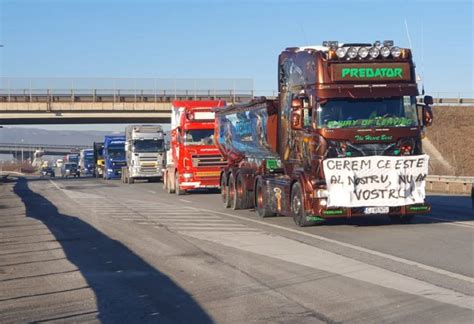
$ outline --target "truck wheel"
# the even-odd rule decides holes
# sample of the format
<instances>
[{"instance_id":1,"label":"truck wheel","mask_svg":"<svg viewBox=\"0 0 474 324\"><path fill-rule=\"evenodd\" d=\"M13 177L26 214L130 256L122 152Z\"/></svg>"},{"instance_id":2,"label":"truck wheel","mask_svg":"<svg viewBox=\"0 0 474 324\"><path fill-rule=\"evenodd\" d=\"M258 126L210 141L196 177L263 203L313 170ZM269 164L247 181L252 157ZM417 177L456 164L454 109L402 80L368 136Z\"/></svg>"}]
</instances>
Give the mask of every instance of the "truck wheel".
<instances>
[{"instance_id":1,"label":"truck wheel","mask_svg":"<svg viewBox=\"0 0 474 324\"><path fill-rule=\"evenodd\" d=\"M170 194L175 193L175 189L172 187L172 183L169 175L169 173L166 178L167 188L167 192Z\"/></svg>"},{"instance_id":2,"label":"truck wheel","mask_svg":"<svg viewBox=\"0 0 474 324\"><path fill-rule=\"evenodd\" d=\"M179 175L177 172L175 175L175 194L179 196L179 195L183 195L187 192L185 190L181 190L179 184Z\"/></svg>"},{"instance_id":3,"label":"truck wheel","mask_svg":"<svg viewBox=\"0 0 474 324\"><path fill-rule=\"evenodd\" d=\"M252 196L252 192L247 189L242 174L239 174L236 181L236 193L240 200L240 205L241 209L246 209L254 207L253 205L254 205Z\"/></svg>"},{"instance_id":4,"label":"truck wheel","mask_svg":"<svg viewBox=\"0 0 474 324\"><path fill-rule=\"evenodd\" d=\"M294 220L295 224L301 227L305 227L307 226L314 225L321 222L320 220L312 220L313 216L307 215L304 206L304 196L299 182L297 182L292 186L291 201L291 214Z\"/></svg>"},{"instance_id":5,"label":"truck wheel","mask_svg":"<svg viewBox=\"0 0 474 324\"><path fill-rule=\"evenodd\" d=\"M230 208L231 203L229 197L229 187L227 184L227 177L224 172L221 177L220 188L221 186L221 196L223 204L225 208Z\"/></svg>"},{"instance_id":6,"label":"truck wheel","mask_svg":"<svg viewBox=\"0 0 474 324\"><path fill-rule=\"evenodd\" d=\"M392 223L395 224L407 224L412 222L414 215L389 215L389 217Z\"/></svg>"},{"instance_id":7,"label":"truck wheel","mask_svg":"<svg viewBox=\"0 0 474 324\"><path fill-rule=\"evenodd\" d=\"M235 210L241 209L241 204L242 202L238 194L237 189L237 183L235 179L235 177L233 173L231 173L229 178L228 193L230 204L232 209Z\"/></svg>"},{"instance_id":8,"label":"truck wheel","mask_svg":"<svg viewBox=\"0 0 474 324\"><path fill-rule=\"evenodd\" d=\"M255 210L258 216L262 218L271 217L276 215L270 208L266 202L265 199L265 193L264 195L265 187L263 181L260 177L257 181L257 184L255 190Z\"/></svg>"}]
</instances>

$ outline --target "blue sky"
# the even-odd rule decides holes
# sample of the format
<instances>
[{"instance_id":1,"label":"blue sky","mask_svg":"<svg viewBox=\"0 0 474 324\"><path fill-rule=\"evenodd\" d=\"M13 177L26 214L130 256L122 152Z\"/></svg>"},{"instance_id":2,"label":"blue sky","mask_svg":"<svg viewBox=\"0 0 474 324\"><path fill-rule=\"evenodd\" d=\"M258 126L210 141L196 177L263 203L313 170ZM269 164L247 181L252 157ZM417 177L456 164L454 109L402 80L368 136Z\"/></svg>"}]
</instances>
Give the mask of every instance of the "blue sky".
<instances>
[{"instance_id":1,"label":"blue sky","mask_svg":"<svg viewBox=\"0 0 474 324\"><path fill-rule=\"evenodd\" d=\"M20 77L119 77L196 78L253 78L255 90L267 92L276 89L276 64L278 55L284 47L320 44L324 40L337 40L345 42L371 42L375 40L392 39L400 46L409 46L405 25L407 21L419 74L423 74L426 93L451 92L473 92L473 1L228 1L88 1L0 0L1 6L0 43L5 45L0 50L0 75Z\"/></svg>"}]
</instances>

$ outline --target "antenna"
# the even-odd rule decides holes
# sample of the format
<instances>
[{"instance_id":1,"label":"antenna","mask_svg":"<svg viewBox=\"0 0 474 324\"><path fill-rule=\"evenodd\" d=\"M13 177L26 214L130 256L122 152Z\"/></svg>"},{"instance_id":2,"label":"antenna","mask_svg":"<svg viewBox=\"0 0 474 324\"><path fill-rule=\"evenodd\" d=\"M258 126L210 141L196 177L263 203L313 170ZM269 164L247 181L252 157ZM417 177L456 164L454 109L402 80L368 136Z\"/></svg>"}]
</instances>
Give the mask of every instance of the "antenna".
<instances>
[{"instance_id":1,"label":"antenna","mask_svg":"<svg viewBox=\"0 0 474 324\"><path fill-rule=\"evenodd\" d=\"M299 24L301 31L302 32L305 44L309 44L308 43L305 31L304 30L303 26L300 20Z\"/></svg>"},{"instance_id":2,"label":"antenna","mask_svg":"<svg viewBox=\"0 0 474 324\"><path fill-rule=\"evenodd\" d=\"M422 21L421 32L421 65L422 83L422 95L426 94L425 93L424 84L424 24Z\"/></svg>"},{"instance_id":3,"label":"antenna","mask_svg":"<svg viewBox=\"0 0 474 324\"><path fill-rule=\"evenodd\" d=\"M410 48L413 49L413 48L409 31L407 20L405 19L404 21L407 37L409 44ZM422 95L424 95L424 83L423 78L419 78L421 79L422 87ZM423 51L422 53L422 69L423 67ZM417 80L418 82L418 78L417 76ZM422 71L423 72L423 68ZM421 74L423 75L423 73Z\"/></svg>"}]
</instances>

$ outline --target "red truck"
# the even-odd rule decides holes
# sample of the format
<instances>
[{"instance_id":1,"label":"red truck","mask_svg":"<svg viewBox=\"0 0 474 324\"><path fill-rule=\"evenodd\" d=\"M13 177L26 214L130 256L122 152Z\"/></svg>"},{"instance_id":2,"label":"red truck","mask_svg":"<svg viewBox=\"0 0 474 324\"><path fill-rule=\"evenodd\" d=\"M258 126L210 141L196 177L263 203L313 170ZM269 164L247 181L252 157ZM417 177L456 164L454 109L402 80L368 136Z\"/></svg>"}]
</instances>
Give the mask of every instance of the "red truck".
<instances>
[{"instance_id":1,"label":"red truck","mask_svg":"<svg viewBox=\"0 0 474 324\"><path fill-rule=\"evenodd\" d=\"M170 148L167 152L166 161L166 167L163 174L163 185L165 190L169 193L184 194L187 190L203 188L219 188L221 168L227 164L214 142L215 114L211 108L225 106L225 101L217 100L195 100L193 101L172 101L172 108L171 133Z\"/></svg>"},{"instance_id":2,"label":"red truck","mask_svg":"<svg viewBox=\"0 0 474 324\"><path fill-rule=\"evenodd\" d=\"M221 195L225 207L236 209L255 207L256 212L261 218L280 214L292 216L297 225L306 226L322 222L327 218L372 215L387 215L395 222L408 222L413 215L430 212L430 205L425 202L425 180L428 170L428 156L422 153L422 139L425 127L432 124L431 97L425 96L425 105L417 105L418 91L412 55L410 49L393 46L393 41L376 42L372 44L341 44L334 41L318 46L288 48L280 54L278 62L278 84L279 94L276 100L261 98L245 104L232 105L216 110L216 143L229 164L221 172Z\"/></svg>"}]
</instances>

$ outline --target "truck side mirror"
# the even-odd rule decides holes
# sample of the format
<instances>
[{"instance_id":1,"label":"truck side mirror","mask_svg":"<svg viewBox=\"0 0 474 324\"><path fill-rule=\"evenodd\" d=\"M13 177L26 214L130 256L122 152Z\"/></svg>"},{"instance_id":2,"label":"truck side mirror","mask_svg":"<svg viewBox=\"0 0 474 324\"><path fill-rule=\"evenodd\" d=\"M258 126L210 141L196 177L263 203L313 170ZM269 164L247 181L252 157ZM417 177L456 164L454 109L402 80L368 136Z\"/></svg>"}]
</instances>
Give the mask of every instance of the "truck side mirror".
<instances>
[{"instance_id":1,"label":"truck side mirror","mask_svg":"<svg viewBox=\"0 0 474 324\"><path fill-rule=\"evenodd\" d=\"M431 108L429 105L425 105L423 108L422 112L423 118L423 122L424 126L431 126L433 121L433 113Z\"/></svg>"},{"instance_id":2,"label":"truck side mirror","mask_svg":"<svg viewBox=\"0 0 474 324\"><path fill-rule=\"evenodd\" d=\"M301 109L296 109L291 112L291 128L294 130L300 130L303 128L302 111Z\"/></svg>"},{"instance_id":3,"label":"truck side mirror","mask_svg":"<svg viewBox=\"0 0 474 324\"><path fill-rule=\"evenodd\" d=\"M432 105L433 103L433 97L431 96L424 96L424 99L423 100L425 105Z\"/></svg>"}]
</instances>

